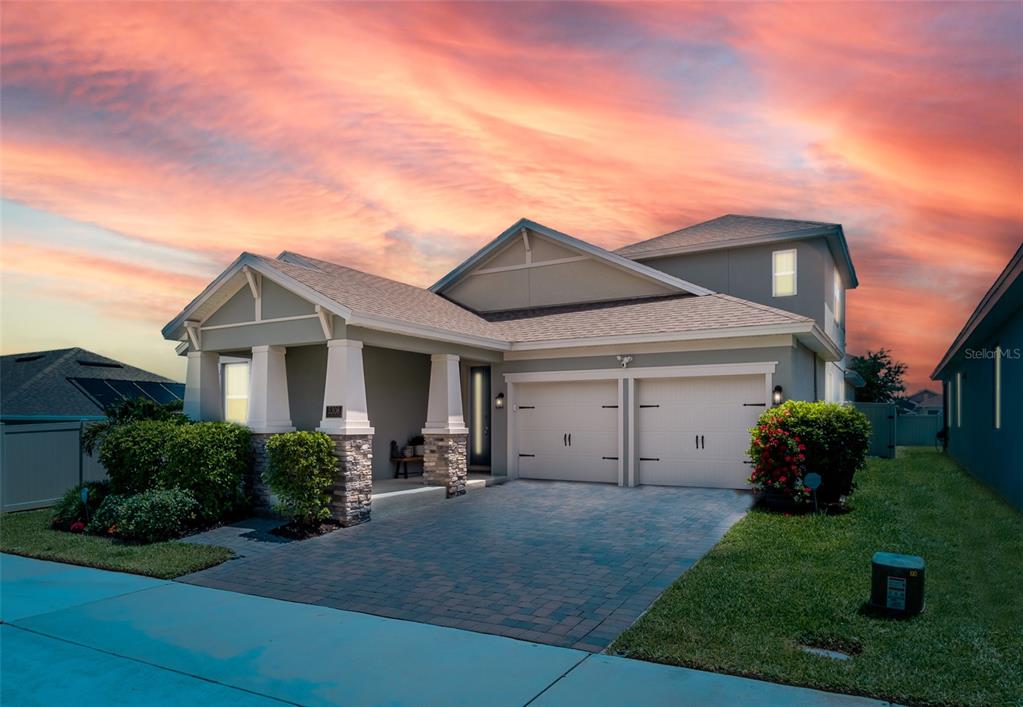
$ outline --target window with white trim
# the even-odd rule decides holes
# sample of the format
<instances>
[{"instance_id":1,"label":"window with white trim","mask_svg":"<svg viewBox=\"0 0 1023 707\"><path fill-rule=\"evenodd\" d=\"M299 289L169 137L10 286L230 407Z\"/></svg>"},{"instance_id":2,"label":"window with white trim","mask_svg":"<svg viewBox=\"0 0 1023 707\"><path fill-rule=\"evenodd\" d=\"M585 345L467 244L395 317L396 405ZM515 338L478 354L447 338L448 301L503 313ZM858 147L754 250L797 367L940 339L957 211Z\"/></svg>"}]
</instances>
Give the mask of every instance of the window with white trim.
<instances>
[{"instance_id":1,"label":"window with white trim","mask_svg":"<svg viewBox=\"0 0 1023 707\"><path fill-rule=\"evenodd\" d=\"M994 421L994 429L1001 429L1001 364L1002 350L1000 346L995 346L994 371L994 384L993 399L994 409L993 413Z\"/></svg>"},{"instance_id":2,"label":"window with white trim","mask_svg":"<svg viewBox=\"0 0 1023 707\"><path fill-rule=\"evenodd\" d=\"M243 424L247 423L249 398L249 363L245 362L227 363L222 366L224 401L224 419L229 422Z\"/></svg>"},{"instance_id":3,"label":"window with white trim","mask_svg":"<svg viewBox=\"0 0 1023 707\"><path fill-rule=\"evenodd\" d=\"M956 426L961 428L962 422L962 374L958 371L956 374Z\"/></svg>"},{"instance_id":4,"label":"window with white trim","mask_svg":"<svg viewBox=\"0 0 1023 707\"><path fill-rule=\"evenodd\" d=\"M834 321L836 325L842 326L842 314L844 289L840 273L836 271L833 278L833 290Z\"/></svg>"},{"instance_id":5,"label":"window with white trim","mask_svg":"<svg viewBox=\"0 0 1023 707\"><path fill-rule=\"evenodd\" d=\"M772 294L776 297L797 295L797 253L795 249L781 251L774 251L772 255Z\"/></svg>"}]
</instances>

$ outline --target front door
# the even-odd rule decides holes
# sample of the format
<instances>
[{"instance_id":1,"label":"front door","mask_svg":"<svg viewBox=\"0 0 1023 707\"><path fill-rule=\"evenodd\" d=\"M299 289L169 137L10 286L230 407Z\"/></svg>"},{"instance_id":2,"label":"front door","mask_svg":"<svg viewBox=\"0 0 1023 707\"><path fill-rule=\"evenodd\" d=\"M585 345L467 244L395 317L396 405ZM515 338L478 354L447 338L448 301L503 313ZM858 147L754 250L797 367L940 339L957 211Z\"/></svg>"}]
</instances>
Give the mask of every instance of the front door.
<instances>
[{"instance_id":1,"label":"front door","mask_svg":"<svg viewBox=\"0 0 1023 707\"><path fill-rule=\"evenodd\" d=\"M469 379L469 466L490 466L491 462L490 418L490 394L491 370L489 366L470 366Z\"/></svg>"}]
</instances>

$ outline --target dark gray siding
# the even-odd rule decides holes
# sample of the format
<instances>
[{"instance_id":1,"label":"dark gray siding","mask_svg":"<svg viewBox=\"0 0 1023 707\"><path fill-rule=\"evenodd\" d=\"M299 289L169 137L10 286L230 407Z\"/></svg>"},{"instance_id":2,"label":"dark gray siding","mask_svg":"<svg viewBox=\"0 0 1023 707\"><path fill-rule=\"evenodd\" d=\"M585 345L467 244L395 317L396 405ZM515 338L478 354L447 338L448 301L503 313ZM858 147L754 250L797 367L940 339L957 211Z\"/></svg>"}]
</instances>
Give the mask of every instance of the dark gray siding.
<instances>
[{"instance_id":1,"label":"dark gray siding","mask_svg":"<svg viewBox=\"0 0 1023 707\"><path fill-rule=\"evenodd\" d=\"M946 401L951 401L951 414L948 419L949 451L971 474L992 488L1015 507L1023 510L1023 415L1021 401L1023 394L1023 309L1018 308L997 330L980 341L964 348L941 373L946 385ZM996 344L1008 353L1001 363L1001 429L994 428L994 360L982 353L967 357L968 352L994 351ZM962 401L957 403L956 373L962 376ZM961 423L959 417L959 405L961 405Z\"/></svg>"}]
</instances>

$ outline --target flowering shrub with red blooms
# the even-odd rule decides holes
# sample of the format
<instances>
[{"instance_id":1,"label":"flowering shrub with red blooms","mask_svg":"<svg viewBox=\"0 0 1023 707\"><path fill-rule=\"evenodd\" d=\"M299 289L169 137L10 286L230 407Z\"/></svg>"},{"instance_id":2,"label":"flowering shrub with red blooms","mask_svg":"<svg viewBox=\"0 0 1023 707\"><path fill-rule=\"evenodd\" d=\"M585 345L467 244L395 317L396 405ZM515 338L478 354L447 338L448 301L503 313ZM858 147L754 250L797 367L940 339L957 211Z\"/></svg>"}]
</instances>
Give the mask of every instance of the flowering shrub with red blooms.
<instances>
[{"instance_id":1,"label":"flowering shrub with red blooms","mask_svg":"<svg viewBox=\"0 0 1023 707\"><path fill-rule=\"evenodd\" d=\"M802 482L806 471L806 446L799 437L785 426L792 411L782 408L776 408L766 411L760 418L757 426L751 429L752 439L749 454L755 465L748 482L757 490L779 492L788 496L796 503L802 503L811 499L811 490Z\"/></svg>"},{"instance_id":2,"label":"flowering shrub with red blooms","mask_svg":"<svg viewBox=\"0 0 1023 707\"><path fill-rule=\"evenodd\" d=\"M788 401L782 405L765 411L751 432L751 446L748 452L755 466L749 481L757 490L777 492L789 497L796 505L812 499L812 492L803 484L806 474L812 472L821 475L821 484L816 493L818 502L830 504L839 502L852 493L855 487L853 476L864 467L869 444L870 424L866 417L852 406L822 402Z\"/></svg>"},{"instance_id":3,"label":"flowering shrub with red blooms","mask_svg":"<svg viewBox=\"0 0 1023 707\"><path fill-rule=\"evenodd\" d=\"M76 521L69 526L69 531L77 533L84 532L85 528L85 523L80 521Z\"/></svg>"}]
</instances>

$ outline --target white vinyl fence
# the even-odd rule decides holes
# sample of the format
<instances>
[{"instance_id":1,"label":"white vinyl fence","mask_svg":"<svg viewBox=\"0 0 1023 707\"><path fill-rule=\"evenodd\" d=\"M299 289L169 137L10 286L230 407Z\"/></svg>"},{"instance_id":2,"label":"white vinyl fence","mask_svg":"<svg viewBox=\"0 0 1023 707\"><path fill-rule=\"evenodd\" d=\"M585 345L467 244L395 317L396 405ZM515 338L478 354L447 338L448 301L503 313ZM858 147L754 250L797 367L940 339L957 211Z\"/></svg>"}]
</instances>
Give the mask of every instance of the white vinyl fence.
<instances>
[{"instance_id":1,"label":"white vinyl fence","mask_svg":"<svg viewBox=\"0 0 1023 707\"><path fill-rule=\"evenodd\" d=\"M84 421L17 424L0 423L0 509L5 512L45 507L54 504L66 490L81 483L105 478L105 471L96 459L81 451L81 434Z\"/></svg>"}]
</instances>

